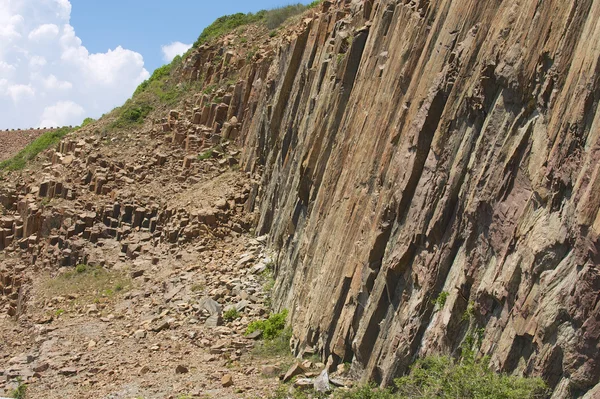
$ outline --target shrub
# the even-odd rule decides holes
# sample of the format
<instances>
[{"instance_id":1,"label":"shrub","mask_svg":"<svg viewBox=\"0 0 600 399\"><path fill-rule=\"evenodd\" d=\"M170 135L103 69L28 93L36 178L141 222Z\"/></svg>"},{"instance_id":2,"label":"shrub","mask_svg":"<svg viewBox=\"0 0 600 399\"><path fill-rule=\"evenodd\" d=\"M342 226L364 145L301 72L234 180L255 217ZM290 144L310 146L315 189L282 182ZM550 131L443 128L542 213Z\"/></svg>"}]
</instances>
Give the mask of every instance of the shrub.
<instances>
[{"instance_id":1,"label":"shrub","mask_svg":"<svg viewBox=\"0 0 600 399\"><path fill-rule=\"evenodd\" d=\"M146 117L153 109L149 104L144 103L138 104L132 100L128 100L119 110L118 118L111 126L121 128L133 125L142 123Z\"/></svg>"},{"instance_id":2,"label":"shrub","mask_svg":"<svg viewBox=\"0 0 600 399\"><path fill-rule=\"evenodd\" d=\"M15 399L25 399L26 395L27 387L28 386L21 381L23 380L19 378L17 381L18 381L18 386L11 393L10 391L10 396Z\"/></svg>"},{"instance_id":3,"label":"shrub","mask_svg":"<svg viewBox=\"0 0 600 399\"><path fill-rule=\"evenodd\" d=\"M432 300L432 303L437 306L438 310L439 309L443 308L449 295L449 293L445 291L442 291L438 296L436 299Z\"/></svg>"},{"instance_id":4,"label":"shrub","mask_svg":"<svg viewBox=\"0 0 600 399\"><path fill-rule=\"evenodd\" d=\"M210 40L221 36L233 30L238 27L258 22L264 18L265 11L260 11L256 14L250 13L246 14L242 13L238 13L230 15L223 16L214 21L212 24L205 28L196 41L193 47L198 47Z\"/></svg>"},{"instance_id":5,"label":"shrub","mask_svg":"<svg viewBox=\"0 0 600 399\"><path fill-rule=\"evenodd\" d=\"M292 336L291 328L285 328L279 336L273 339L268 340L264 340L257 343L252 352L255 356L272 359L272 358L280 356L281 357L290 356L290 340Z\"/></svg>"},{"instance_id":6,"label":"shrub","mask_svg":"<svg viewBox=\"0 0 600 399\"><path fill-rule=\"evenodd\" d=\"M206 160L212 157L213 155L213 151L215 151L211 148L204 152L199 155L198 156L198 160Z\"/></svg>"},{"instance_id":7,"label":"shrub","mask_svg":"<svg viewBox=\"0 0 600 399\"><path fill-rule=\"evenodd\" d=\"M385 389L376 387L373 385L365 385L349 390L341 391L337 391L334 395L334 399L395 399L395 397L392 393L390 389Z\"/></svg>"},{"instance_id":8,"label":"shrub","mask_svg":"<svg viewBox=\"0 0 600 399\"><path fill-rule=\"evenodd\" d=\"M91 118L87 117L89 118L85 118L82 123L81 126L82 127L86 126L96 121L95 119Z\"/></svg>"},{"instance_id":9,"label":"shrub","mask_svg":"<svg viewBox=\"0 0 600 399\"><path fill-rule=\"evenodd\" d=\"M228 322L230 322L240 317L240 313L235 309L231 309L223 313L223 319Z\"/></svg>"},{"instance_id":10,"label":"shrub","mask_svg":"<svg viewBox=\"0 0 600 399\"><path fill-rule=\"evenodd\" d=\"M494 373L487 365L490 359L485 358L478 360L464 359L458 363L449 357L429 357L415 362L408 376L397 379L395 383L397 390L396 397L409 399L413 398L426 399L438 398L443 399L459 398L504 399L539 399L548 397L548 391L544 382L538 378L526 378Z\"/></svg>"},{"instance_id":11,"label":"shrub","mask_svg":"<svg viewBox=\"0 0 600 399\"><path fill-rule=\"evenodd\" d=\"M285 329L286 320L287 318L288 312L285 308L281 313L272 314L267 320L262 320L251 322L246 331L246 336L258 330L263 330L263 339L271 340L281 336Z\"/></svg>"},{"instance_id":12,"label":"shrub","mask_svg":"<svg viewBox=\"0 0 600 399\"><path fill-rule=\"evenodd\" d=\"M47 132L43 134L27 146L12 158L4 161L0 163L0 169L11 170L18 170L22 169L26 166L27 162L35 158L40 153L52 146L57 144L62 138L73 130L72 128L66 127Z\"/></svg>"},{"instance_id":13,"label":"shrub","mask_svg":"<svg viewBox=\"0 0 600 399\"><path fill-rule=\"evenodd\" d=\"M153 73L150 78L141 83L136 89L133 95L135 97L148 89L149 86L153 83L162 81L170 75L172 64L166 64L161 67L157 68Z\"/></svg>"}]
</instances>

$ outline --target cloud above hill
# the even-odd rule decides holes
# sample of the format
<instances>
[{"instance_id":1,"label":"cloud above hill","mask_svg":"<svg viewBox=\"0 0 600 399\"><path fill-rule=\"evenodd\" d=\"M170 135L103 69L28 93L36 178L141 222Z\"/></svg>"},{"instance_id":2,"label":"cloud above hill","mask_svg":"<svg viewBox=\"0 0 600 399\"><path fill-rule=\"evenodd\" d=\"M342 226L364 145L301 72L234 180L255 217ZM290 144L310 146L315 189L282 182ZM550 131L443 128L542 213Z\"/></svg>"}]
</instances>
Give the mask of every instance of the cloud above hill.
<instances>
[{"instance_id":1,"label":"cloud above hill","mask_svg":"<svg viewBox=\"0 0 600 399\"><path fill-rule=\"evenodd\" d=\"M169 64L177 55L182 55L193 46L190 44L186 44L177 41L170 44L161 46L161 48L163 55L163 60Z\"/></svg>"},{"instance_id":2,"label":"cloud above hill","mask_svg":"<svg viewBox=\"0 0 600 399\"><path fill-rule=\"evenodd\" d=\"M79 124L85 116L97 117L124 102L141 82L149 77L142 55L119 46L104 53L90 54L70 24L71 4L68 0L0 0L0 129L71 125Z\"/></svg>"}]
</instances>

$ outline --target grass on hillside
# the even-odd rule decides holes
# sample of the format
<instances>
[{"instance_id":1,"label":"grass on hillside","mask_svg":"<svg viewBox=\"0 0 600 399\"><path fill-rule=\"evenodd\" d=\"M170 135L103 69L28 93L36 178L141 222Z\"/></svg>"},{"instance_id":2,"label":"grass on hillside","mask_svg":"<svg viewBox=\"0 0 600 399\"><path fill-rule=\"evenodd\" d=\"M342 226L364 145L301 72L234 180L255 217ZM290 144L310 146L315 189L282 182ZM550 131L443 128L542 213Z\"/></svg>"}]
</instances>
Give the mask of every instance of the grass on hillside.
<instances>
[{"instance_id":1,"label":"grass on hillside","mask_svg":"<svg viewBox=\"0 0 600 399\"><path fill-rule=\"evenodd\" d=\"M264 23L270 31L282 25L288 19L320 4L323 0L316 0L308 5L304 5L299 3L268 10L262 10L256 13L247 13L249 14L239 13L222 16L216 20L203 31L195 42L193 47L198 47L211 40L219 37L232 31L238 27L255 23Z\"/></svg>"},{"instance_id":2,"label":"grass on hillside","mask_svg":"<svg viewBox=\"0 0 600 399\"><path fill-rule=\"evenodd\" d=\"M101 267L95 267L82 264L77 266L74 270L69 271L47 280L42 284L40 293L44 298L63 297L71 297L76 298L74 305L83 305L96 302L101 302L101 298L108 299L122 292L126 292L131 288L132 284L131 278L125 272L113 271L107 270ZM64 313L65 310L59 309L55 314Z\"/></svg>"},{"instance_id":3,"label":"grass on hillside","mask_svg":"<svg viewBox=\"0 0 600 399\"><path fill-rule=\"evenodd\" d=\"M65 127L59 129L42 134L42 135L28 145L16 155L12 158L4 161L0 163L0 169L10 171L21 170L26 166L27 162L35 158L40 153L52 146L57 144L67 134L74 130L73 128Z\"/></svg>"},{"instance_id":4,"label":"grass on hillside","mask_svg":"<svg viewBox=\"0 0 600 399\"><path fill-rule=\"evenodd\" d=\"M176 104L186 92L195 89L188 83L179 83L173 78L173 73L183 61L188 54L175 57L173 61L155 70L151 77L139 85L131 98L122 106L114 110L117 119L112 123L111 128L124 128L142 123L151 111L159 104L171 106ZM256 13L240 13L222 16L206 27L195 42L193 47L196 48L207 42L224 35L239 27L246 25L260 23L266 26L272 32L290 18L320 4L323 0L318 0L306 6L299 3L277 8L270 10L263 10Z\"/></svg>"}]
</instances>

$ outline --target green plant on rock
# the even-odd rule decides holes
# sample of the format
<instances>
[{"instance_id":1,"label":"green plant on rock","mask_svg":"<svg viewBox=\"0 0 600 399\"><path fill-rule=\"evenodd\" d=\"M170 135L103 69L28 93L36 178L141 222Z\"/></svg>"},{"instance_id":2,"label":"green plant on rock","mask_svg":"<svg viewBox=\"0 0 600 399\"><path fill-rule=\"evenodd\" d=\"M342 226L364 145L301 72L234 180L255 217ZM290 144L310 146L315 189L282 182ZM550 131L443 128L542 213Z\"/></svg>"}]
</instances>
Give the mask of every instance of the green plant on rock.
<instances>
[{"instance_id":1,"label":"green plant on rock","mask_svg":"<svg viewBox=\"0 0 600 399\"><path fill-rule=\"evenodd\" d=\"M199 155L198 156L198 160L205 160L210 159L213 155L213 151L215 151L211 148L212 149L209 149Z\"/></svg>"},{"instance_id":2,"label":"green plant on rock","mask_svg":"<svg viewBox=\"0 0 600 399\"><path fill-rule=\"evenodd\" d=\"M80 274L83 273L85 273L87 270L87 265L83 264L80 264L76 266L75 271Z\"/></svg>"},{"instance_id":3,"label":"green plant on rock","mask_svg":"<svg viewBox=\"0 0 600 399\"><path fill-rule=\"evenodd\" d=\"M474 317L475 313L475 303L471 301L469 301L469 302L466 309L461 318L463 321L467 321Z\"/></svg>"},{"instance_id":4,"label":"green plant on rock","mask_svg":"<svg viewBox=\"0 0 600 399\"><path fill-rule=\"evenodd\" d=\"M229 309L228 311L224 312L223 317L224 320L228 322L231 322L241 317L240 313L235 309Z\"/></svg>"},{"instance_id":5,"label":"green plant on rock","mask_svg":"<svg viewBox=\"0 0 600 399\"><path fill-rule=\"evenodd\" d=\"M544 382L538 378L528 378L511 376L496 373L488 367L489 359L485 358L471 361L455 361L449 357L428 357L415 363L407 376L397 379L395 383L397 390L397 398L409 398L431 399L435 398L446 399L462 398L485 399L539 399L547 397L548 391Z\"/></svg>"},{"instance_id":6,"label":"green plant on rock","mask_svg":"<svg viewBox=\"0 0 600 399\"><path fill-rule=\"evenodd\" d=\"M81 127L84 127L96 121L95 119L89 117L84 119L81 125Z\"/></svg>"},{"instance_id":7,"label":"green plant on rock","mask_svg":"<svg viewBox=\"0 0 600 399\"><path fill-rule=\"evenodd\" d=\"M226 15L219 18L210 25L204 29L192 47L198 47L211 40L226 34L235 29L242 26L258 22L264 18L265 11L261 11L257 13L250 13L246 14L242 13L238 13L230 15Z\"/></svg>"},{"instance_id":8,"label":"green plant on rock","mask_svg":"<svg viewBox=\"0 0 600 399\"><path fill-rule=\"evenodd\" d=\"M120 108L119 108L117 121L113 122L112 127L118 128L122 128L137 124L141 124L153 109L153 107L146 103L139 103L135 101L129 100Z\"/></svg>"},{"instance_id":9,"label":"green plant on rock","mask_svg":"<svg viewBox=\"0 0 600 399\"><path fill-rule=\"evenodd\" d=\"M25 399L26 397L27 385L23 383L22 379L18 377L17 382L17 386L14 390L10 392L10 397L16 399Z\"/></svg>"},{"instance_id":10,"label":"green plant on rock","mask_svg":"<svg viewBox=\"0 0 600 399\"><path fill-rule=\"evenodd\" d=\"M433 300L432 299L432 304L434 304L438 309L442 309L445 305L447 299L449 295L449 293L445 291L442 291L438 296L438 297Z\"/></svg>"},{"instance_id":11,"label":"green plant on rock","mask_svg":"<svg viewBox=\"0 0 600 399\"><path fill-rule=\"evenodd\" d=\"M276 338L284 332L286 324L286 320L288 315L288 311L289 310L285 309L278 313L270 315L268 319L264 320L260 320L252 322L248 327L246 331L246 336L260 329L263 333L263 338L269 340Z\"/></svg>"}]
</instances>

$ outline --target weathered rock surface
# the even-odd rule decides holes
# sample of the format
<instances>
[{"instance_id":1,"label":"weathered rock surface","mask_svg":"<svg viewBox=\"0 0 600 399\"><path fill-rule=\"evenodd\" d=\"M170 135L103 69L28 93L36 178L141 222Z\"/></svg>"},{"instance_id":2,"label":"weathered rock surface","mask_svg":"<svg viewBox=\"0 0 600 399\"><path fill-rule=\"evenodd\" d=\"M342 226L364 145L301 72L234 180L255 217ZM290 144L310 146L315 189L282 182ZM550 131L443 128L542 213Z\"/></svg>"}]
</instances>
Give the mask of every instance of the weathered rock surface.
<instances>
[{"instance_id":1,"label":"weathered rock surface","mask_svg":"<svg viewBox=\"0 0 600 399\"><path fill-rule=\"evenodd\" d=\"M579 397L599 382L600 216L599 175L600 1L471 2L466 0L411 2L379 1L324 3L333 10L307 20L294 38L283 45L269 67L260 69L262 86L254 85L252 115L243 115L244 166L248 171L264 165L260 196L258 233L268 233L278 252L277 305L290 309L299 352L309 345L338 362L350 361L365 376L387 384L406 370L417 355L457 352L466 335L481 331L480 355L489 355L496 370L543 376L559 397ZM443 290L450 295L440 310L431 303Z\"/></svg>"},{"instance_id":2,"label":"weathered rock surface","mask_svg":"<svg viewBox=\"0 0 600 399\"><path fill-rule=\"evenodd\" d=\"M91 132L82 138L69 137L48 154L40 172L21 175L0 186L0 249L6 257L0 269L1 313L13 318L28 314L27 289L31 270L54 270L84 262L106 266L129 263L139 284L156 284L167 261L179 261L183 247L197 257L220 240L226 242L255 226L257 235L269 234L267 245L277 250L275 307L290 309L296 354L320 355L331 371L344 362L352 362L352 372L386 385L406 371L416 357L440 353L458 355L467 337L475 338L477 355L489 355L494 370L543 377L553 389L555 398L591 397L598 391L600 324L600 238L600 112L600 0L507 2L354 0L324 3L265 42L237 46L234 34L194 49L182 63L180 80L215 87L154 118L138 130L110 138ZM156 301L221 335L221 308L186 305L191 286L172 280L137 296L151 310ZM193 295L258 316L247 291L214 277L207 291ZM158 310L145 326L128 326L135 343L181 330L181 322ZM225 270L263 271L271 261L243 253L222 268L210 264L211 278ZM205 342L211 356L237 359L239 354L224 340ZM82 372L61 360L65 378L82 378ZM231 384L218 374L212 383L220 387ZM33 373L26 363L19 362L21 374ZM147 351L159 354L161 347L154 342ZM226 173L239 164L245 173ZM100 310L89 308L86 314L91 317ZM117 248L117 260L106 257ZM100 322L115 323L107 314ZM51 362L50 370L63 370Z\"/></svg>"}]
</instances>

